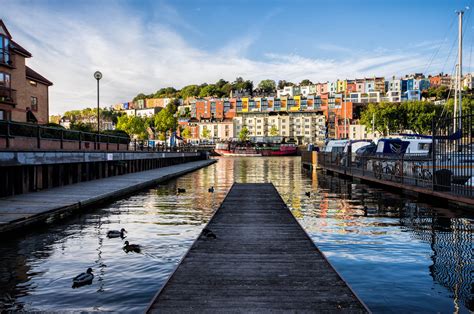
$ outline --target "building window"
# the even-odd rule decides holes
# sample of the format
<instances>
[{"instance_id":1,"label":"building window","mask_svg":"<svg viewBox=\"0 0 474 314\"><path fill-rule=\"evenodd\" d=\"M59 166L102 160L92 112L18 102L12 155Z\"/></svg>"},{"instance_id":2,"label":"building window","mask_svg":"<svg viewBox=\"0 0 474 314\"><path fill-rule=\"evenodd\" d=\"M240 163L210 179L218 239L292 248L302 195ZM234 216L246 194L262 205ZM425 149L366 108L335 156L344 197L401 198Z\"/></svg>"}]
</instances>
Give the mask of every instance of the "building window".
<instances>
[{"instance_id":1,"label":"building window","mask_svg":"<svg viewBox=\"0 0 474 314\"><path fill-rule=\"evenodd\" d=\"M6 120L6 115L4 110L0 110L0 120Z\"/></svg>"},{"instance_id":2,"label":"building window","mask_svg":"<svg viewBox=\"0 0 474 314\"><path fill-rule=\"evenodd\" d=\"M31 110L33 111L37 111L38 109L38 101L37 97L31 96Z\"/></svg>"},{"instance_id":3,"label":"building window","mask_svg":"<svg viewBox=\"0 0 474 314\"><path fill-rule=\"evenodd\" d=\"M0 63L8 64L10 65L12 64L11 60L10 51L10 42L8 38L0 34Z\"/></svg>"}]
</instances>

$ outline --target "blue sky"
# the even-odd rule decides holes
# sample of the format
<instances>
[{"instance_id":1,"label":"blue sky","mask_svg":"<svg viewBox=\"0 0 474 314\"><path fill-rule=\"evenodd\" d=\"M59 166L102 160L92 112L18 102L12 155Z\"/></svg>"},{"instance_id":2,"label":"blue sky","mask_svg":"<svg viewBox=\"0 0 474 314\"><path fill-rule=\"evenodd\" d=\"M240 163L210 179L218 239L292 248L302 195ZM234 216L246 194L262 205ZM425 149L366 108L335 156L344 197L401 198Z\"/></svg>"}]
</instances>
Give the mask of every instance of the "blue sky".
<instances>
[{"instance_id":1,"label":"blue sky","mask_svg":"<svg viewBox=\"0 0 474 314\"><path fill-rule=\"evenodd\" d=\"M299 81L306 78L315 81L321 81L377 75L396 76L416 72L436 73L442 71L451 73L456 55L457 20L454 11L471 5L472 0L390 1L379 0L303 1L116 1L44 1L0 0L1 16L15 40L31 51L34 57L27 63L56 84L50 90L50 113L60 113L71 109L93 106L95 102L95 82L91 74L98 69L103 72L101 99L104 106L129 100L140 92L151 93L162 87L169 86L181 87L191 83L214 82L221 78L232 81L238 76L253 80L255 84L264 79ZM470 71L474 33L471 10L465 13L464 71Z\"/></svg>"}]
</instances>

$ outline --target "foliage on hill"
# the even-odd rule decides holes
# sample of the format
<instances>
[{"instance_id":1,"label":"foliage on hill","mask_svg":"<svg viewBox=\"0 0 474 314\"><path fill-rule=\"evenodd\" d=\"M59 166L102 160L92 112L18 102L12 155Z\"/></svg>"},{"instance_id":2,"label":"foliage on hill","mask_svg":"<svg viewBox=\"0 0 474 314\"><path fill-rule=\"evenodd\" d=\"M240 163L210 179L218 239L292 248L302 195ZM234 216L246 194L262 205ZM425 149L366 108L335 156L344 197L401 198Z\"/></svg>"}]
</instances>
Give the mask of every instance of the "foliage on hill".
<instances>
[{"instance_id":1,"label":"foliage on hill","mask_svg":"<svg viewBox=\"0 0 474 314\"><path fill-rule=\"evenodd\" d=\"M402 132L405 130L411 130L416 133L421 134L431 134L432 128L432 122L434 118L438 118L454 112L454 102L451 98L445 105L436 105L430 102L418 101L409 101L401 103L393 103L383 102L378 104L374 103L369 104L361 114L361 124L365 125L370 130L372 130L372 120L375 119L374 122L375 131L385 135ZM467 97L463 99L463 115L470 114L474 106L474 99Z\"/></svg>"}]
</instances>

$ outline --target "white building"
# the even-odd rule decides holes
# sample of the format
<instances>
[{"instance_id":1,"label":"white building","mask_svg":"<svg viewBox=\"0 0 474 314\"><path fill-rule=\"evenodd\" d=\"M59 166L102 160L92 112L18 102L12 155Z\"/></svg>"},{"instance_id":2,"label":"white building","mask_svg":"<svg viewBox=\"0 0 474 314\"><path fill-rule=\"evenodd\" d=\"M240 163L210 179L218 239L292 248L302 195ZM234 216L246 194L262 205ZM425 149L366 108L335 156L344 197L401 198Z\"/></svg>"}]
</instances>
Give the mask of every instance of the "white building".
<instances>
[{"instance_id":1,"label":"white building","mask_svg":"<svg viewBox=\"0 0 474 314\"><path fill-rule=\"evenodd\" d=\"M207 128L209 136L207 138L207 139L215 142L219 140L230 140L238 136L234 132L234 124L232 120L216 121L211 122L202 120L196 124L199 128L199 135L201 139L206 139L203 135L205 131L203 130Z\"/></svg>"},{"instance_id":2,"label":"white building","mask_svg":"<svg viewBox=\"0 0 474 314\"><path fill-rule=\"evenodd\" d=\"M278 89L277 92L277 97L279 98L283 96L288 96L292 97L296 95L298 95L299 90L300 89L295 86L286 86L282 89Z\"/></svg>"},{"instance_id":3,"label":"white building","mask_svg":"<svg viewBox=\"0 0 474 314\"><path fill-rule=\"evenodd\" d=\"M369 132L365 125L355 124L351 124L349 127L349 139L354 140L370 139L373 140L380 137L380 133L379 135L378 132Z\"/></svg>"},{"instance_id":4,"label":"white building","mask_svg":"<svg viewBox=\"0 0 474 314\"><path fill-rule=\"evenodd\" d=\"M256 137L261 137L278 136L283 137L286 141L293 140L300 144L323 142L325 135L325 116L317 112L286 112L281 114L258 113L240 113L234 120L234 131L235 129L236 138L245 125L249 131L249 136ZM272 134L272 129L276 130L276 134Z\"/></svg>"}]
</instances>

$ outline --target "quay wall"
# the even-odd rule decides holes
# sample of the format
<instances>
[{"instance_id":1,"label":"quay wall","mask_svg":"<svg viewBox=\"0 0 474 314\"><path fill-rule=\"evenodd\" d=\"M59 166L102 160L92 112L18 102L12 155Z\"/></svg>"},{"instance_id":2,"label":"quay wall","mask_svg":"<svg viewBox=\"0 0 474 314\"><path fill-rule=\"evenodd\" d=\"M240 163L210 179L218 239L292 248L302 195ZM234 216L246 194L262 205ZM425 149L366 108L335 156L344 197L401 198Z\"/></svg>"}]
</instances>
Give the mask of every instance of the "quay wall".
<instances>
[{"instance_id":1,"label":"quay wall","mask_svg":"<svg viewBox=\"0 0 474 314\"><path fill-rule=\"evenodd\" d=\"M201 160L208 159L207 154L194 152L143 152L123 151L119 152L57 151L1 151L0 156L0 197L39 191L52 188L88 181L154 169Z\"/></svg>"}]
</instances>

